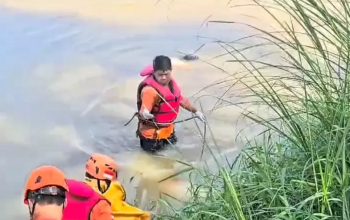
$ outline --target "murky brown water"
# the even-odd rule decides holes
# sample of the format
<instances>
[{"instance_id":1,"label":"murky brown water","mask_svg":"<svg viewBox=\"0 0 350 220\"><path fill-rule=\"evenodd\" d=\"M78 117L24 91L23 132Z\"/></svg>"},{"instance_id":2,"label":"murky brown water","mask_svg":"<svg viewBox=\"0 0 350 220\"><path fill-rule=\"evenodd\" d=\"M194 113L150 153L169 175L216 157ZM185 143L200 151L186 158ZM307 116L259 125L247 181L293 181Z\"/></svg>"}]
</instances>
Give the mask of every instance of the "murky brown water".
<instances>
[{"instance_id":1,"label":"murky brown water","mask_svg":"<svg viewBox=\"0 0 350 220\"><path fill-rule=\"evenodd\" d=\"M83 165L88 155L93 152L100 152L114 156L124 170L135 170L149 174L157 171L166 163L147 160L134 159L141 154L135 134L136 120L125 128L123 124L129 120L135 110L135 89L141 79L138 74L143 67L151 62L155 55L164 54L175 58L181 56L177 51L191 53L204 43L213 42L211 38L202 38L197 36L213 37L225 40L234 40L250 34L245 28L226 25L211 25L207 27L201 27L202 20L209 16L211 10L218 14L224 5L220 3L213 9L213 2L209 1L199 11L196 17L189 10L180 17L181 7L177 5L168 15L172 13L173 20L165 20L164 3L159 10L160 14L153 16L154 5L145 1L139 6L123 5L125 12L118 15L113 13L122 12L120 8L112 10L110 0L104 5L99 1L100 12L92 9L94 4L78 7L82 2L78 1L67 6L67 1L8 1L0 0L0 5L7 6L0 9L0 40L1 44L0 57L0 87L3 95L0 101L0 141L1 149L0 172L3 176L0 201L2 205L2 215L9 219L25 215L27 210L22 204L22 188L30 170L42 164L53 164L62 168L70 177L83 178ZM210 137L208 137L214 152L226 154L232 159L242 145L235 137L241 129L245 128L244 134L251 137L260 132L257 128L248 126L250 122L241 116L241 109L237 107L222 108L214 112L210 112L216 100L213 96L220 96L225 89L219 86L197 93L201 89L228 75L200 61L185 63L180 61L176 63L175 76L187 96L193 100L204 95L201 101L219 148L214 147ZM198 164L201 150L201 138L194 122L190 121L177 126L179 141L178 147L163 154ZM205 61L223 52L218 45L210 43L197 54ZM135 184L127 184L132 173L128 171L120 175L128 192L128 200L132 202L135 192ZM238 85L231 90L232 101L239 103L242 99L242 86ZM212 63L222 66L227 57L211 60ZM265 53L261 49L257 50L252 49L248 55L253 56ZM229 71L238 71L237 66L224 64ZM205 160L216 169L206 150ZM174 189L174 185L167 184L160 186L165 190ZM136 14L149 17L142 22L137 18ZM186 112L182 112L179 118L185 118L190 115ZM142 12L142 4L149 4ZM145 183L147 188L152 183Z\"/></svg>"}]
</instances>

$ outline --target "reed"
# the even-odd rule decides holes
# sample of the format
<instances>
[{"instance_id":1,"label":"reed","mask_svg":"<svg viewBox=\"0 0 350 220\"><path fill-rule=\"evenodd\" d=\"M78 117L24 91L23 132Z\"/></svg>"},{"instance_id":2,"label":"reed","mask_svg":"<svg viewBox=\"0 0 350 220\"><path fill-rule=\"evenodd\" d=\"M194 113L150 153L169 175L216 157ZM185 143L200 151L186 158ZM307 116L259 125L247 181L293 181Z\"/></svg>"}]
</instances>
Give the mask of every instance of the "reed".
<instances>
[{"instance_id":1,"label":"reed","mask_svg":"<svg viewBox=\"0 0 350 220\"><path fill-rule=\"evenodd\" d=\"M158 219L222 219L251 220L276 219L350 219L349 208L349 174L350 84L348 73L350 58L350 3L345 0L272 0L275 6L292 17L290 22L281 22L267 6L256 2L261 7L278 22L282 30L271 32L252 26L248 26L258 33L251 37L260 39L259 44L239 49L235 46L238 41L232 42L217 41L231 58L227 62L239 63L245 69L243 77L238 77L236 73L231 73L224 83L239 82L260 100L254 104L264 105L273 113L273 117L265 118L254 112L244 112L245 116L267 129L260 138L250 141L235 161L230 164L229 168L223 167L218 163L219 173L211 173L205 169L195 168L189 176L197 176L190 186L191 199L183 204L182 208L177 209L169 207L172 211L168 215L157 216ZM250 60L243 53L255 47L274 47L280 54L281 62L271 63L258 59ZM218 101L236 105L224 97L232 96L229 86L224 95L219 97ZM227 21L210 21L217 23L235 24ZM253 79L258 83L248 84L247 78ZM266 74L266 70L279 75Z\"/></svg>"}]
</instances>

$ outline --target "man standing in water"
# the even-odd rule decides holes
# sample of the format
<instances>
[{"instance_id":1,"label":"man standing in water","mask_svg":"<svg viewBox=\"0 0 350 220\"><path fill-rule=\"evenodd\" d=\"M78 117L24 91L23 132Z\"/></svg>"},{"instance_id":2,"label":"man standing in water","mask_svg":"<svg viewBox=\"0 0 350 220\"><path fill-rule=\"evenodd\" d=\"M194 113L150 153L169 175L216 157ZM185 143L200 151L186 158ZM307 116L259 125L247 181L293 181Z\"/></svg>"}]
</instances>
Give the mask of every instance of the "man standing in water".
<instances>
[{"instance_id":1,"label":"man standing in water","mask_svg":"<svg viewBox=\"0 0 350 220\"><path fill-rule=\"evenodd\" d=\"M142 71L141 76L148 76L139 85L137 91L137 104L139 116L139 120L137 134L140 139L140 144L143 149L148 152L154 153L163 148L169 143L174 144L178 141L174 130L174 123L181 107L195 114L201 121L205 122L205 116L193 106L188 99L182 96L180 88L172 77L172 65L171 60L168 56L156 56L153 62L153 68Z\"/></svg>"}]
</instances>

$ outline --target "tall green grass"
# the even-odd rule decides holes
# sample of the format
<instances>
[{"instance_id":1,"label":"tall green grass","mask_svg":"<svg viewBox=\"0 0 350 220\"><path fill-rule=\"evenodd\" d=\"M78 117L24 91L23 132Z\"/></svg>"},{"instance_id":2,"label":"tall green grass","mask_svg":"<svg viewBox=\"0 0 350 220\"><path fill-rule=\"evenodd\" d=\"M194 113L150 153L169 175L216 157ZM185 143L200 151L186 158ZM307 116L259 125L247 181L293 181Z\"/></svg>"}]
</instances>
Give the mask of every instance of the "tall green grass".
<instances>
[{"instance_id":1,"label":"tall green grass","mask_svg":"<svg viewBox=\"0 0 350 220\"><path fill-rule=\"evenodd\" d=\"M277 48L284 62L270 63L259 60L251 60L244 56L244 52L254 47L236 49L234 42L218 42L232 58L229 62L240 63L245 69L247 78L254 79L257 83L253 85L233 73L228 73L234 81L239 81L265 104L276 117L264 118L253 112L245 112L246 116L267 129L262 135L265 138L250 142L231 165L232 169L221 168L219 174L213 174L207 171L197 169L191 172L201 179L191 186L190 190L192 197L181 209L175 209L168 215L158 216L159 219L222 219L252 220L275 219L350 219L349 193L350 109L350 84L348 72L350 67L350 3L345 0L272 0L274 5L292 17L291 22L283 22L270 11L270 7L257 3L279 23L283 31L268 32L252 26L248 26L260 33L251 37L259 38L263 42L256 46ZM266 75L266 69L278 75ZM226 21L212 21L234 25ZM225 101L225 96L221 96L221 101ZM224 94L230 94L229 90Z\"/></svg>"}]
</instances>

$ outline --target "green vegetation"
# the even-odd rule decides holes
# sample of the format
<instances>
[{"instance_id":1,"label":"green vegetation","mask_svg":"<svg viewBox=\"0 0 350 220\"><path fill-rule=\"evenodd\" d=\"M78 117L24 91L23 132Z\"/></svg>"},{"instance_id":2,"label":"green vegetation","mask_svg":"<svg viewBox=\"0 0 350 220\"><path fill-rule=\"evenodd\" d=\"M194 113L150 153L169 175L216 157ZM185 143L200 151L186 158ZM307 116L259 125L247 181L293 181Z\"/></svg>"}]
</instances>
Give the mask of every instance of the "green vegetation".
<instances>
[{"instance_id":1,"label":"green vegetation","mask_svg":"<svg viewBox=\"0 0 350 220\"><path fill-rule=\"evenodd\" d=\"M167 216L160 216L159 219L229 219L246 220L283 219L350 219L349 174L350 90L350 81L347 74L350 67L350 3L345 0L273 0L274 4L293 17L292 22L285 23L270 14L283 28L283 32L269 32L249 26L261 34L253 36L263 41L254 47L274 47L278 49L284 61L277 64L268 63L258 60L250 60L243 55L245 50L249 50L253 47L237 49L232 42L220 42L234 60L246 68L246 78L254 79L258 84L252 85L232 72L231 79L238 80L257 96L277 117L266 119L252 112L245 112L246 116L252 119L257 123L266 127L266 132L260 135L264 137L249 143L230 168L221 168L219 174L213 174L204 170L195 169L192 173L201 179L191 186L192 199L184 204L181 209L175 210ZM266 69L278 76L266 75ZM259 5L269 12L270 7ZM203 190L207 193L197 193Z\"/></svg>"}]
</instances>

